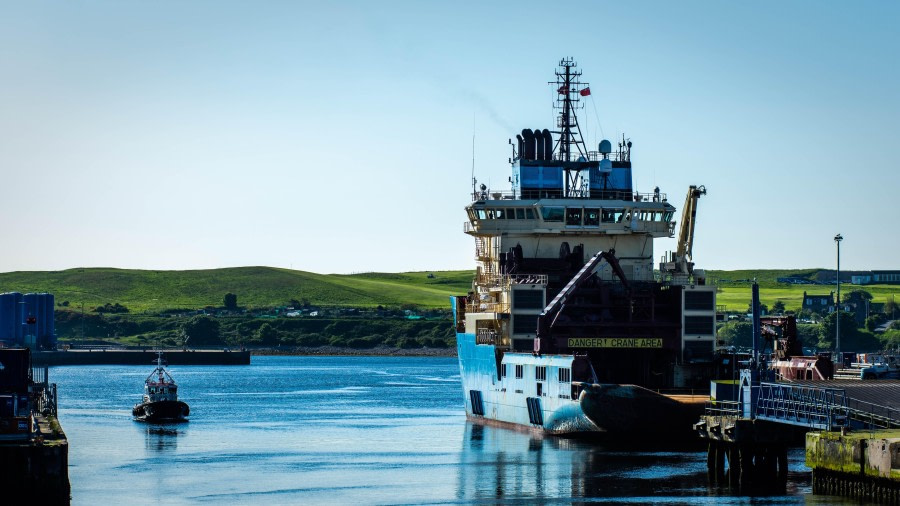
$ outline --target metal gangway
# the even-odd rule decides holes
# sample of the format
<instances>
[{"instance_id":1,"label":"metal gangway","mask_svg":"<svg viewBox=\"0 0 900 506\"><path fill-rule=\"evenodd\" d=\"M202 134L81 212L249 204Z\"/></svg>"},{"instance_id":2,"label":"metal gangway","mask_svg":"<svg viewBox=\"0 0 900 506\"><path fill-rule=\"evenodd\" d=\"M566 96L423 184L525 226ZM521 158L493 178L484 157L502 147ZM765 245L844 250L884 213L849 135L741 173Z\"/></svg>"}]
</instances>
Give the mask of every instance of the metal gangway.
<instances>
[{"instance_id":1,"label":"metal gangway","mask_svg":"<svg viewBox=\"0 0 900 506\"><path fill-rule=\"evenodd\" d=\"M774 422L825 430L833 430L843 427L855 429L883 429L900 428L900 410L848 397L844 389L784 383L759 382L758 395L751 395L749 400L745 398L742 415L748 415L751 408L755 418ZM747 402L755 397L755 403L751 406L746 406Z\"/></svg>"}]
</instances>

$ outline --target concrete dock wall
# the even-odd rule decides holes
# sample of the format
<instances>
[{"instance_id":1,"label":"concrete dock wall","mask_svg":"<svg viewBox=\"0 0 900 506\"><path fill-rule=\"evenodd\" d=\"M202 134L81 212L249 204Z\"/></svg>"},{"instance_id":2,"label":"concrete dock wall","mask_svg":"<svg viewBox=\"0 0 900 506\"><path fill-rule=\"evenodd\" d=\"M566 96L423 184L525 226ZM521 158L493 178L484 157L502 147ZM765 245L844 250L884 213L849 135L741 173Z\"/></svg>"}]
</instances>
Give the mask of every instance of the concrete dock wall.
<instances>
[{"instance_id":1,"label":"concrete dock wall","mask_svg":"<svg viewBox=\"0 0 900 506\"><path fill-rule=\"evenodd\" d=\"M38 416L38 423L42 430L41 435L30 440L21 442L3 441L0 445L0 459L3 471L0 475L0 487L4 492L5 499L0 501L4 504L14 504L18 501L30 504L70 504L70 485L68 475L68 443L64 433L52 417Z\"/></svg>"},{"instance_id":2,"label":"concrete dock wall","mask_svg":"<svg viewBox=\"0 0 900 506\"><path fill-rule=\"evenodd\" d=\"M35 366L44 365L79 365L102 364L133 365L154 365L158 354L150 350L70 350L68 351L56 351L34 352L32 356L32 362ZM197 350L193 351L172 350L163 352L163 357L169 365L248 365L250 361L250 351Z\"/></svg>"},{"instance_id":3,"label":"concrete dock wall","mask_svg":"<svg viewBox=\"0 0 900 506\"><path fill-rule=\"evenodd\" d=\"M806 465L813 469L813 492L817 494L839 495L884 504L900 504L900 430L876 430L846 433L832 432L811 432L807 434L806 445Z\"/></svg>"}]
</instances>

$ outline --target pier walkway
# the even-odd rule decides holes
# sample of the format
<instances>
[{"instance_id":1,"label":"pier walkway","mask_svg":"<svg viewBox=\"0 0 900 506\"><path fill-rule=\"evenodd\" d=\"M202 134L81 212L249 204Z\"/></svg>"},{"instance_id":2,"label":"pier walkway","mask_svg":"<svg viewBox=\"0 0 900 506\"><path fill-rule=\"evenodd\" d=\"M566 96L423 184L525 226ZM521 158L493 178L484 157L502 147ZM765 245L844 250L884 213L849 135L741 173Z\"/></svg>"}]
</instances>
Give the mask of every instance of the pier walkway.
<instances>
[{"instance_id":1,"label":"pier walkway","mask_svg":"<svg viewBox=\"0 0 900 506\"><path fill-rule=\"evenodd\" d=\"M750 371L743 371L737 400L711 400L704 415L694 427L700 437L708 440L708 470L711 483L729 487L743 493L755 493L765 490L778 493L787 481L787 446L796 443L799 435L812 429L806 436L807 463L813 470L814 492L836 494L894 504L900 501L900 419L900 381L837 381L794 383L750 382Z\"/></svg>"}]
</instances>

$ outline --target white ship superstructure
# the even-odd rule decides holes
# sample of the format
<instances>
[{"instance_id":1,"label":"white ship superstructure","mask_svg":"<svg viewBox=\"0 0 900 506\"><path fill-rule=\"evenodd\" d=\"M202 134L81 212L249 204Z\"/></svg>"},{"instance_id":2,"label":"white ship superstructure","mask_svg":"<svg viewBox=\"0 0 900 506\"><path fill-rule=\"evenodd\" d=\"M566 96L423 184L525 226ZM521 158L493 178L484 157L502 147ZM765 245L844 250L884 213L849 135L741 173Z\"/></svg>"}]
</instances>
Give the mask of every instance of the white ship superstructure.
<instances>
[{"instance_id":1,"label":"white ship superstructure","mask_svg":"<svg viewBox=\"0 0 900 506\"><path fill-rule=\"evenodd\" d=\"M611 141L601 141L595 150L587 150L579 132L576 112L581 97L590 93L571 59L563 59L553 85L558 91L559 118L555 129L523 130L514 143L510 192L495 192L473 183L473 201L467 208L465 232L475 238L476 274L471 293L454 299L459 357L469 416L534 426L554 432L607 431L638 424L645 408L681 410L693 407L654 392L708 387L715 346L715 290L691 261L696 205L705 188L692 186L688 191L678 233L678 250L655 262L653 239L676 235L675 208L658 188L643 194L632 188L631 141L623 137L614 151Z\"/></svg>"}]
</instances>

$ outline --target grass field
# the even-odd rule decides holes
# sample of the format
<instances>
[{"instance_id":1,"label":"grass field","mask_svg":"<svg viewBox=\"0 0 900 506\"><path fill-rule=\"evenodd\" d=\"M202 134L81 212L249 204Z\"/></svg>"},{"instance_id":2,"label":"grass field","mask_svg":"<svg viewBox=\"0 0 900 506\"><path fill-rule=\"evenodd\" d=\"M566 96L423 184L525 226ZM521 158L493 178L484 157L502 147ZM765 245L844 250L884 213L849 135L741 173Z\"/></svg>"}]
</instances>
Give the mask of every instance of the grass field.
<instances>
[{"instance_id":1,"label":"grass field","mask_svg":"<svg viewBox=\"0 0 900 506\"><path fill-rule=\"evenodd\" d=\"M751 296L751 282L745 280L755 279L760 286L760 298L762 303L770 307L780 299L788 310L799 310L802 304L804 291L810 294L826 295L836 291L836 285L798 285L778 283L776 278L793 276L806 277L815 273L819 269L800 269L796 270L751 270L729 271L706 271L709 278L718 284L717 305L726 305L726 310L741 312L748 308ZM872 302L879 303L888 302L895 294L900 301L900 285L871 285L861 286L841 283L841 296L854 290L865 290L873 296Z\"/></svg>"},{"instance_id":2,"label":"grass field","mask_svg":"<svg viewBox=\"0 0 900 506\"><path fill-rule=\"evenodd\" d=\"M92 308L108 303L121 303L134 312L201 308L207 306L222 306L224 295L229 292L237 294L240 307L269 307L285 305L292 299L327 306L372 307L379 306L394 307L410 304L431 308L448 308L450 294L464 294L471 289L472 271L453 271L435 272L431 278L424 272L390 274L372 273L348 275L328 275L266 267L242 267L222 269L185 271L155 271L100 268L69 269L64 271L0 273L0 291L43 292L53 293L58 304L68 300L70 307Z\"/></svg>"},{"instance_id":3,"label":"grass field","mask_svg":"<svg viewBox=\"0 0 900 506\"><path fill-rule=\"evenodd\" d=\"M54 271L0 273L0 291L39 292L54 293L57 303L68 301L71 309L80 309L82 302L87 310L109 303L121 303L134 312L156 312L168 309L194 309L209 306L222 306L224 294L230 292L238 295L238 305L248 307L272 307L286 304L292 299L322 306L373 307L380 305L394 307L410 304L425 308L449 308L448 296L466 294L471 288L472 271L448 271L397 273L367 273L348 275L329 275L267 267L243 267L211 270L176 271L160 271L89 268ZM812 274L816 269L783 270L707 271L709 278L719 282L718 305L725 305L727 311L744 311L750 302L750 283L742 280L755 279L759 282L762 302L770 307L777 300L782 300L787 309L799 309L804 292L826 294L836 289L830 285L790 285L776 283L777 277ZM900 295L900 285L873 285L860 287L842 283L842 294L860 288L872 293L875 302L886 302L895 294Z\"/></svg>"}]
</instances>

